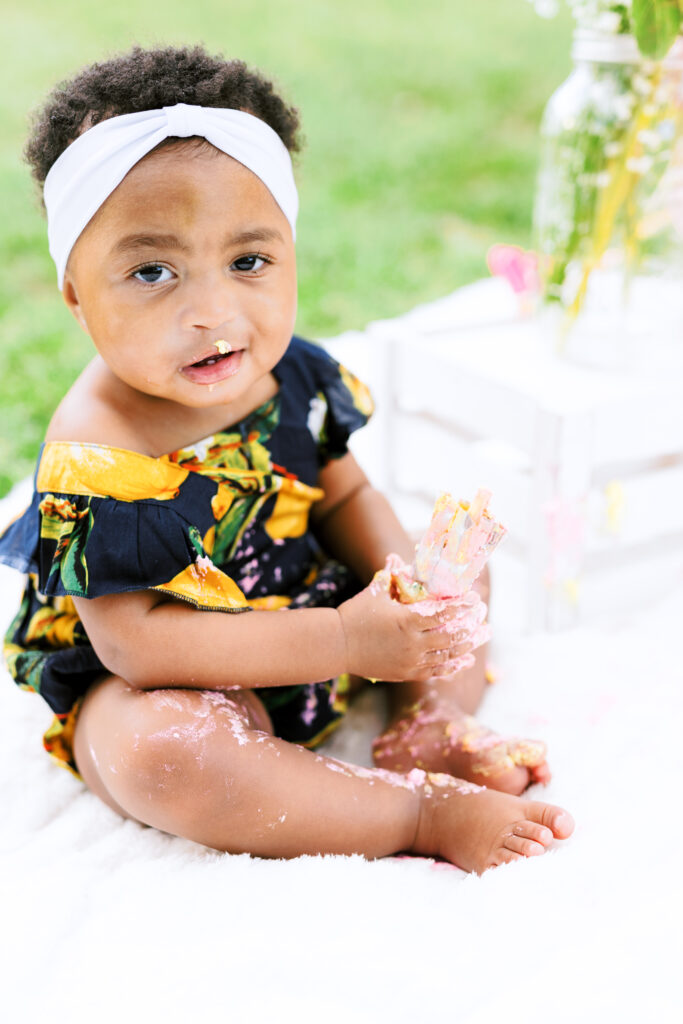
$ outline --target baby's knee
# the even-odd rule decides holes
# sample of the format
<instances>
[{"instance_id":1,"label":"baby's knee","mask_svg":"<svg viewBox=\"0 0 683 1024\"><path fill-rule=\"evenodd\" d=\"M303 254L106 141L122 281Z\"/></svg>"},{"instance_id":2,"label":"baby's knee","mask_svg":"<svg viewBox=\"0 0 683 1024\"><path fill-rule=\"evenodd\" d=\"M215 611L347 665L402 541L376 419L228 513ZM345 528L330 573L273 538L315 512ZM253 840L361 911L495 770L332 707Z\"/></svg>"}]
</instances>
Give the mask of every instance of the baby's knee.
<instances>
[{"instance_id":1,"label":"baby's knee","mask_svg":"<svg viewBox=\"0 0 683 1024\"><path fill-rule=\"evenodd\" d=\"M156 708L148 699L149 694L133 690L114 677L87 699L79 716L75 746L79 768L87 784L104 799L100 787L104 787L116 806L132 817L145 822L145 809L152 805L180 803L191 784L206 728L189 720L180 699L175 699L173 707Z\"/></svg>"},{"instance_id":2,"label":"baby's knee","mask_svg":"<svg viewBox=\"0 0 683 1024\"><path fill-rule=\"evenodd\" d=\"M111 745L106 763L100 765L100 771L107 776L107 787L114 800L127 814L142 823L178 835L190 834L193 823L207 811L202 798L207 788L205 776L211 754L205 741L209 730L196 727L196 723L179 720L174 723L149 721L144 715L118 730L115 743Z\"/></svg>"},{"instance_id":3,"label":"baby's knee","mask_svg":"<svg viewBox=\"0 0 683 1024\"><path fill-rule=\"evenodd\" d=\"M112 677L85 702L77 732L78 745L84 762L83 776L90 788L115 809L144 823L178 835L195 835L198 823L210 817L218 789L225 795L227 786L238 803L240 787L233 785L245 771L245 754L255 745L247 741L273 732L266 711L262 721L257 697L245 701L241 692L231 693L171 689L135 690L122 681Z\"/></svg>"}]
</instances>

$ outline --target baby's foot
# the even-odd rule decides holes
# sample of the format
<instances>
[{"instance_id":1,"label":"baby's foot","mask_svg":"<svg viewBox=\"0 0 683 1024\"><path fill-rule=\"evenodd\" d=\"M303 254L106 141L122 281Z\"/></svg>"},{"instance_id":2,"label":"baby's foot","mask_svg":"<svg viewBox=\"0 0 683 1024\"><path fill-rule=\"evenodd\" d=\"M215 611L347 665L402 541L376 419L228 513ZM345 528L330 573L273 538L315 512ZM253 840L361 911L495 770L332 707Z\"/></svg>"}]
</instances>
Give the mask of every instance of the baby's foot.
<instances>
[{"instance_id":1,"label":"baby's foot","mask_svg":"<svg viewBox=\"0 0 683 1024\"><path fill-rule=\"evenodd\" d=\"M443 772L508 793L520 794L532 783L547 783L551 776L546 760L546 747L542 742L501 736L477 722L474 718L448 706L425 709L419 700L407 714L373 742L373 757L378 767L406 773L414 767L436 772Z\"/></svg>"},{"instance_id":2,"label":"baby's foot","mask_svg":"<svg viewBox=\"0 0 683 1024\"><path fill-rule=\"evenodd\" d=\"M502 736L477 722L472 716L466 716L462 719L450 721L444 730L449 749L444 748L444 754L454 769L460 761L473 779L488 787L511 793L521 793L531 783L548 783L551 776L546 760L546 746L542 741Z\"/></svg>"},{"instance_id":3,"label":"baby's foot","mask_svg":"<svg viewBox=\"0 0 683 1024\"><path fill-rule=\"evenodd\" d=\"M527 801L511 795L493 791L440 773L419 773L423 786L420 816L415 840L410 852L431 856L441 856L465 870L480 874L489 868L545 853L555 839L565 839L573 832L574 822L570 815L560 807L536 801ZM417 782L418 772L413 773Z\"/></svg>"}]
</instances>

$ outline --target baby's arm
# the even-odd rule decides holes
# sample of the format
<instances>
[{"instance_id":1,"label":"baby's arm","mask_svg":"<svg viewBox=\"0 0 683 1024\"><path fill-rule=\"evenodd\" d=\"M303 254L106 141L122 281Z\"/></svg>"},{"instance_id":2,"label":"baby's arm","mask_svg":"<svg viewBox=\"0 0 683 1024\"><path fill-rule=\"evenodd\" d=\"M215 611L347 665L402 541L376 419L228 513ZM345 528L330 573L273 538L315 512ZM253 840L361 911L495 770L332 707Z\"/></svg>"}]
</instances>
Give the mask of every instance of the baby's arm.
<instances>
[{"instance_id":1,"label":"baby's arm","mask_svg":"<svg viewBox=\"0 0 683 1024\"><path fill-rule=\"evenodd\" d=\"M325 491L325 499L314 506L312 519L316 533L325 550L352 568L362 581L370 579L377 570L384 568L387 555L395 551L406 563L411 563L414 555L414 543L403 528L386 498L372 486L350 452L340 459L331 461L320 473L319 484ZM447 681L441 677L436 687L433 679L406 675L401 683L389 689L392 720L398 721L409 713L405 710L416 705L431 707L433 703L445 703L459 711L463 696L466 709L473 713L481 697L485 684L485 653L481 647L475 654L475 666ZM488 571L486 566L476 585L477 592L488 598ZM465 641L461 649L470 650L469 644ZM434 673L442 677L444 672Z\"/></svg>"},{"instance_id":2,"label":"baby's arm","mask_svg":"<svg viewBox=\"0 0 683 1024\"><path fill-rule=\"evenodd\" d=\"M229 613L200 611L150 591L100 597L92 600L75 598L75 606L94 649L107 669L136 688L185 687L200 689L249 688L318 682L346 672L391 680L406 678L428 678L461 653L450 635L437 629L454 614L448 609L426 617L390 599L387 594L366 589L337 609L325 608Z\"/></svg>"},{"instance_id":3,"label":"baby's arm","mask_svg":"<svg viewBox=\"0 0 683 1024\"><path fill-rule=\"evenodd\" d=\"M313 507L311 519L314 530L324 550L352 569L363 583L367 583L378 569L383 568L388 554L395 553L410 564L414 554L414 544L400 523L391 506L383 494L374 488L352 454L348 453L340 459L330 461L320 472L319 484L325 492L325 498Z\"/></svg>"}]
</instances>

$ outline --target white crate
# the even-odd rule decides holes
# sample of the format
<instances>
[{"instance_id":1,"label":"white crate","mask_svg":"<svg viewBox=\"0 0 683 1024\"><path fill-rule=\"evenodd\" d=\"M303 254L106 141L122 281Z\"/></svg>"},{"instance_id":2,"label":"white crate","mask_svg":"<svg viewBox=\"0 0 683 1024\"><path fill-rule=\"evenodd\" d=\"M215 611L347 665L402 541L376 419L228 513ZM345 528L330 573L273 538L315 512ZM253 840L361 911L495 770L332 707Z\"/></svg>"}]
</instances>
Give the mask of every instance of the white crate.
<instances>
[{"instance_id":1,"label":"white crate","mask_svg":"<svg viewBox=\"0 0 683 1024\"><path fill-rule=\"evenodd\" d=\"M483 306L480 322L474 320L470 293L467 329L438 318L439 304L337 339L330 349L371 385L379 403L372 437L358 441L358 457L388 494L412 531L426 524L437 492L446 489L467 498L481 485L494 491L493 509L510 530L505 542L506 556L517 561L527 582L520 597L527 625L533 629L557 629L600 614L626 611L683 582L683 356L679 365L650 374L605 372L572 364L558 357L539 325L526 319L486 325L486 287L477 286L476 299Z\"/></svg>"}]
</instances>

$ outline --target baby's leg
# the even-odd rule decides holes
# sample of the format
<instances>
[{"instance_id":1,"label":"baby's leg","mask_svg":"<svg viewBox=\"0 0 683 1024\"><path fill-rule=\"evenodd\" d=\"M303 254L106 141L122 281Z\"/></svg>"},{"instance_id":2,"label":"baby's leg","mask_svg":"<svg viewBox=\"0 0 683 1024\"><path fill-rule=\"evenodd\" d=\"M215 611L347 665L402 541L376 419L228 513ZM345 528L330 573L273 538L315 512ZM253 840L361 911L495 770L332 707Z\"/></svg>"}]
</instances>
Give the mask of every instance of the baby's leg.
<instances>
[{"instance_id":1,"label":"baby's leg","mask_svg":"<svg viewBox=\"0 0 683 1024\"><path fill-rule=\"evenodd\" d=\"M259 698L251 691L204 691L185 689L142 690L130 688L122 678L107 676L90 688L78 717L74 745L76 763L87 785L116 811L142 823L226 851L270 857L289 857L302 854L360 852L374 858L411 847L420 806L416 786L392 785L377 775L376 785L345 771L341 765L273 736L269 718Z\"/></svg>"},{"instance_id":2,"label":"baby's leg","mask_svg":"<svg viewBox=\"0 0 683 1024\"><path fill-rule=\"evenodd\" d=\"M86 783L119 813L173 834L183 836L217 849L269 857L289 857L303 854L359 852L370 858L413 849L423 853L447 851L446 855L467 869L480 871L502 860L542 853L554 837L563 838L571 832L571 819L561 809L498 794L496 803L487 792L449 790L449 804L454 812L425 830L426 781L422 771L410 778L376 769L359 768L326 758L272 736L266 713L253 693L246 691L221 692L174 689L144 691L130 688L123 679L108 676L90 689L78 717L75 739L75 758Z\"/></svg>"}]
</instances>

